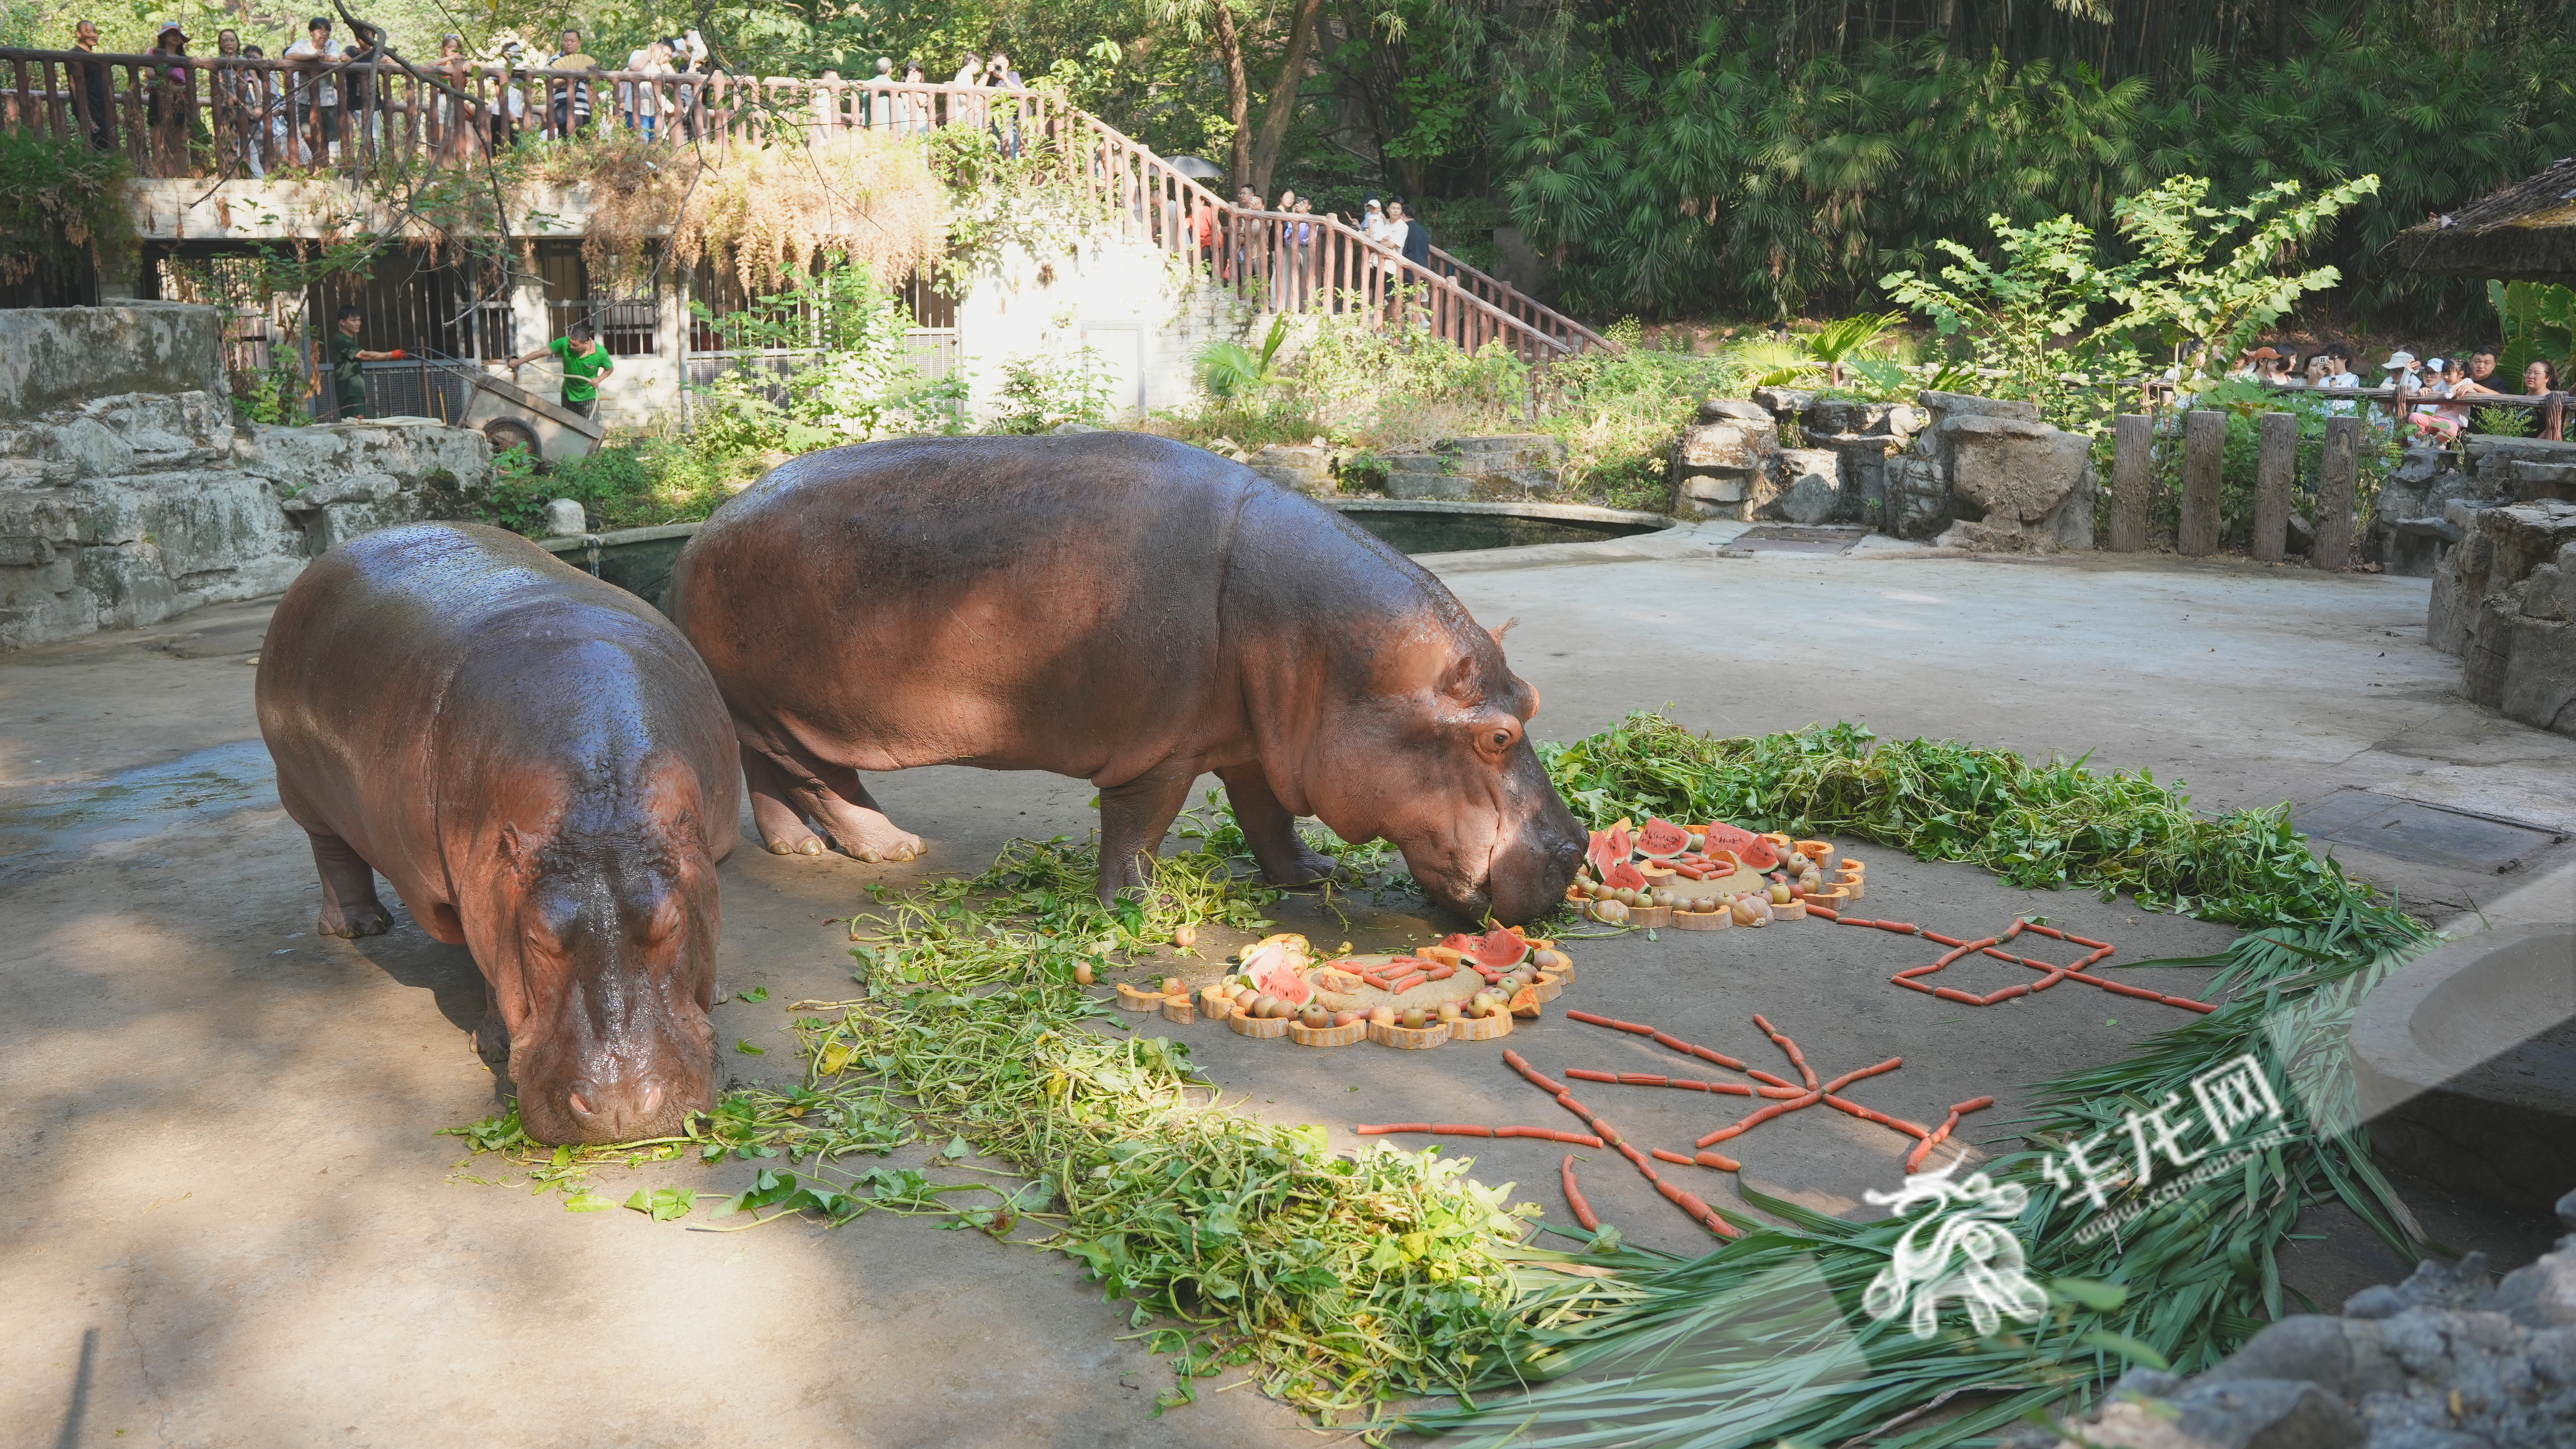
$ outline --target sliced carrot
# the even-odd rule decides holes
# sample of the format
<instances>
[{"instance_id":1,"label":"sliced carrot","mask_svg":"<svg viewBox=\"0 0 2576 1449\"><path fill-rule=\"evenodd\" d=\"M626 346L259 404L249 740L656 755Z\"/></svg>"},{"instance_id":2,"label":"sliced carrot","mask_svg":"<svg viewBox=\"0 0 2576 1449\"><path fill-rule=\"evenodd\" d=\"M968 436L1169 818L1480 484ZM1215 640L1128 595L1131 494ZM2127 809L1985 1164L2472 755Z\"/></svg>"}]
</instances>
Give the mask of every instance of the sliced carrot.
<instances>
[{"instance_id":1,"label":"sliced carrot","mask_svg":"<svg viewBox=\"0 0 2576 1449\"><path fill-rule=\"evenodd\" d=\"M1574 1166L1575 1158L1569 1154L1563 1160L1561 1167L1562 1185L1570 1207L1579 1225L1588 1231L1598 1231L1601 1225L1578 1186Z\"/></svg>"},{"instance_id":2,"label":"sliced carrot","mask_svg":"<svg viewBox=\"0 0 2576 1449\"><path fill-rule=\"evenodd\" d=\"M1733 1172L1741 1170L1741 1164L1738 1160L1713 1151L1699 1151L1692 1160L1699 1165L1719 1170Z\"/></svg>"},{"instance_id":3,"label":"sliced carrot","mask_svg":"<svg viewBox=\"0 0 2576 1449\"><path fill-rule=\"evenodd\" d=\"M1980 997L1946 987L1934 988L1933 994L1940 998L1973 1006L1981 1006L1985 1003Z\"/></svg>"}]
</instances>

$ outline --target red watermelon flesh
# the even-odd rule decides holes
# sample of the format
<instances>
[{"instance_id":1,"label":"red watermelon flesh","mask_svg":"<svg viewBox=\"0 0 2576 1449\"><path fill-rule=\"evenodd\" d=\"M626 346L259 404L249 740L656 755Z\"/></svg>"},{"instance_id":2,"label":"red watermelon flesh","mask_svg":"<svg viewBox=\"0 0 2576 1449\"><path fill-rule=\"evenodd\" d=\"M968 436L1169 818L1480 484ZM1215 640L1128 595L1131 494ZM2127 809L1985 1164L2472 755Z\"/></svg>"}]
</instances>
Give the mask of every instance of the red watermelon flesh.
<instances>
[{"instance_id":1,"label":"red watermelon flesh","mask_svg":"<svg viewBox=\"0 0 2576 1449\"><path fill-rule=\"evenodd\" d=\"M1441 947L1459 952L1463 955L1472 955L1477 952L1480 938L1461 933L1455 933L1438 943Z\"/></svg>"},{"instance_id":2,"label":"red watermelon flesh","mask_svg":"<svg viewBox=\"0 0 2576 1449\"><path fill-rule=\"evenodd\" d=\"M1603 879L1603 884L1610 889L1645 889L1648 883L1645 876L1632 864L1622 862L1609 868Z\"/></svg>"},{"instance_id":3,"label":"red watermelon flesh","mask_svg":"<svg viewBox=\"0 0 2576 1449\"><path fill-rule=\"evenodd\" d=\"M1624 849L1614 853L1610 840L1610 830L1591 831L1587 853L1587 859L1597 876L1604 876L1612 866L1626 861L1627 855Z\"/></svg>"},{"instance_id":4,"label":"red watermelon flesh","mask_svg":"<svg viewBox=\"0 0 2576 1449\"><path fill-rule=\"evenodd\" d=\"M1608 847L1619 862L1627 862L1633 854L1635 841L1628 828L1628 822L1624 819L1612 827L1608 833Z\"/></svg>"},{"instance_id":5,"label":"red watermelon flesh","mask_svg":"<svg viewBox=\"0 0 2576 1449\"><path fill-rule=\"evenodd\" d=\"M1476 961L1482 967L1499 971L1516 965L1528 955L1530 948L1523 937L1507 929L1498 929L1477 940L1473 954Z\"/></svg>"},{"instance_id":6,"label":"red watermelon flesh","mask_svg":"<svg viewBox=\"0 0 2576 1449\"><path fill-rule=\"evenodd\" d=\"M1651 816L1637 838L1636 847L1639 852L1651 858L1667 859L1680 854L1689 848L1689 832L1681 826Z\"/></svg>"},{"instance_id":7,"label":"red watermelon flesh","mask_svg":"<svg viewBox=\"0 0 2576 1449\"><path fill-rule=\"evenodd\" d=\"M1710 851L1722 849L1733 853L1744 867L1759 871L1771 869L1778 863L1777 853L1768 841L1753 833L1718 821L1707 826L1705 839Z\"/></svg>"},{"instance_id":8,"label":"red watermelon flesh","mask_svg":"<svg viewBox=\"0 0 2576 1449\"><path fill-rule=\"evenodd\" d=\"M1301 964L1299 954L1285 944L1265 942L1254 948L1244 963L1244 973L1252 978L1258 990L1294 1004L1304 1004L1311 996L1311 988L1295 969Z\"/></svg>"}]
</instances>

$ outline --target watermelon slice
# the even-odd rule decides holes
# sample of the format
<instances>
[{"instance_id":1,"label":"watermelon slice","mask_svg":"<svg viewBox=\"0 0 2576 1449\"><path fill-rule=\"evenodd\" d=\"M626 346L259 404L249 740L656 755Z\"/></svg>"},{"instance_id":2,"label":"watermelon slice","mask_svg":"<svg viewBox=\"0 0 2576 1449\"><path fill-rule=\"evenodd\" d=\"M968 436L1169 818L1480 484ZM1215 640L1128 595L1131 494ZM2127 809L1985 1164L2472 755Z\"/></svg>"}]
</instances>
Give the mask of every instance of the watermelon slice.
<instances>
[{"instance_id":1,"label":"watermelon slice","mask_svg":"<svg viewBox=\"0 0 2576 1449\"><path fill-rule=\"evenodd\" d=\"M1243 953L1243 974L1252 978L1258 990L1296 1004L1304 1004L1312 995L1311 988L1299 973L1310 961L1311 947L1304 937L1292 934L1283 934L1264 939Z\"/></svg>"},{"instance_id":2,"label":"watermelon slice","mask_svg":"<svg viewBox=\"0 0 2576 1449\"><path fill-rule=\"evenodd\" d=\"M1479 939L1472 954L1480 967L1498 971L1507 969L1517 964L1529 954L1530 947L1523 937L1509 930L1496 930Z\"/></svg>"},{"instance_id":3,"label":"watermelon slice","mask_svg":"<svg viewBox=\"0 0 2576 1449\"><path fill-rule=\"evenodd\" d=\"M1722 849L1735 855L1743 866L1758 871L1771 869L1779 863L1777 853L1768 841L1755 834L1721 822L1709 824L1706 830L1706 843L1711 854Z\"/></svg>"},{"instance_id":4,"label":"watermelon slice","mask_svg":"<svg viewBox=\"0 0 2576 1449\"><path fill-rule=\"evenodd\" d=\"M1667 860L1689 850L1689 832L1681 826L1651 816L1636 840L1636 851L1650 858Z\"/></svg>"},{"instance_id":5,"label":"watermelon slice","mask_svg":"<svg viewBox=\"0 0 2576 1449\"><path fill-rule=\"evenodd\" d=\"M1610 828L1608 846L1619 861L1624 862L1630 859L1634 850L1635 840L1630 830L1630 822L1624 817Z\"/></svg>"},{"instance_id":6,"label":"watermelon slice","mask_svg":"<svg viewBox=\"0 0 2576 1449\"><path fill-rule=\"evenodd\" d=\"M1645 889L1648 884L1647 877L1632 864L1622 862L1609 868L1603 878L1603 884L1610 889Z\"/></svg>"},{"instance_id":7,"label":"watermelon slice","mask_svg":"<svg viewBox=\"0 0 2576 1449\"><path fill-rule=\"evenodd\" d=\"M1587 849L1586 858L1596 878L1606 875L1611 866L1624 862L1627 858L1624 853L1614 853L1610 843L1610 832L1605 830L1591 832Z\"/></svg>"},{"instance_id":8,"label":"watermelon slice","mask_svg":"<svg viewBox=\"0 0 2576 1449\"><path fill-rule=\"evenodd\" d=\"M1458 952L1464 955L1473 955L1476 951L1479 938L1462 933L1455 933L1438 943L1444 948Z\"/></svg>"}]
</instances>

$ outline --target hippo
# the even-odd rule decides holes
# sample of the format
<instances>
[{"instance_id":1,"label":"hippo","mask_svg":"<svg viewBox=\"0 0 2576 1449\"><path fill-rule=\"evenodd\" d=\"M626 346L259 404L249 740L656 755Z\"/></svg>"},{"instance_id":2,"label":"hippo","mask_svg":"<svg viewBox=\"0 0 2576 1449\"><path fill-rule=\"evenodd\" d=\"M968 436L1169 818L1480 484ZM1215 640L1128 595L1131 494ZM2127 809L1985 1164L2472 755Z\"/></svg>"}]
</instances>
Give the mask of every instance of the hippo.
<instances>
[{"instance_id":1,"label":"hippo","mask_svg":"<svg viewBox=\"0 0 2576 1449\"><path fill-rule=\"evenodd\" d=\"M478 1047L506 1061L528 1135L549 1144L623 1141L670 1134L714 1102L713 963L720 921L716 867L738 841L742 791L732 730L715 684L679 632L636 597L574 569L514 534L470 524L420 523L369 533L316 558L279 601L258 660L256 707L286 813L308 832L325 899L316 928L325 935L374 936L392 924L373 882L380 873L431 938L469 947L488 988Z\"/></svg>"},{"instance_id":2,"label":"hippo","mask_svg":"<svg viewBox=\"0 0 2576 1449\"><path fill-rule=\"evenodd\" d=\"M1334 864L1296 834L1296 817L1313 815L1347 841L1391 840L1431 899L1467 919L1525 923L1561 902L1586 842L1524 734L1539 694L1508 669L1501 646L1431 574L1333 511L1206 451L1149 435L1104 432L1071 436L934 438L853 445L793 459L723 504L676 561L667 603L715 677L734 719L758 831L771 852L821 854L814 826L859 860L907 860L923 847L879 810L857 773L947 763L1083 777L1099 787L1102 899L1137 885L1201 772L1218 775L1262 873L1279 885L1322 880Z\"/></svg>"}]
</instances>

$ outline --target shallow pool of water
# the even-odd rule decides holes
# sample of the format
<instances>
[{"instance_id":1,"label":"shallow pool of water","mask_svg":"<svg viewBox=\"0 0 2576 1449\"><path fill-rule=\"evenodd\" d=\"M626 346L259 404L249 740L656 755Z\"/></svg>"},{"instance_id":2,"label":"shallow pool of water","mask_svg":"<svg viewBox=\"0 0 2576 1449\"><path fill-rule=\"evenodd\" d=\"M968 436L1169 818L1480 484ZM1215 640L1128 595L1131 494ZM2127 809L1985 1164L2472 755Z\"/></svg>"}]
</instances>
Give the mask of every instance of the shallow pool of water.
<instances>
[{"instance_id":1,"label":"shallow pool of water","mask_svg":"<svg viewBox=\"0 0 2576 1449\"><path fill-rule=\"evenodd\" d=\"M1593 519L1541 517L1434 510L1356 509L1344 511L1344 517L1408 555L1564 543L1599 542L1657 531L1666 524Z\"/></svg>"}]
</instances>

